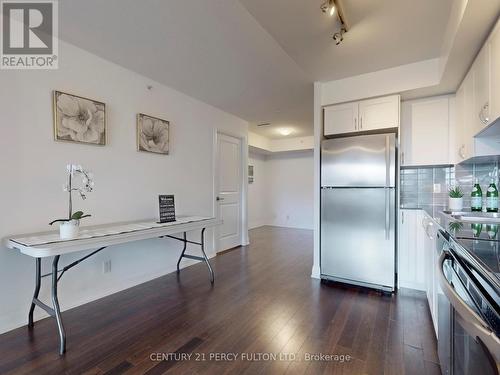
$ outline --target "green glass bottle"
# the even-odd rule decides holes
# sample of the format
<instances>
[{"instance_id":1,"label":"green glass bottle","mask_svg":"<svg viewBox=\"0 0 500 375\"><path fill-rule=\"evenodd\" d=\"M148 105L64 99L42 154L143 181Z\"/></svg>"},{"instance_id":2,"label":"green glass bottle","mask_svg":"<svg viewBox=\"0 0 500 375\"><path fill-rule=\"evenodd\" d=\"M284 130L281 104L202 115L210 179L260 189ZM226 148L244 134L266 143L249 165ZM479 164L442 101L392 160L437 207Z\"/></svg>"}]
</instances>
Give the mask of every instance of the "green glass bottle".
<instances>
[{"instance_id":1,"label":"green glass bottle","mask_svg":"<svg viewBox=\"0 0 500 375\"><path fill-rule=\"evenodd\" d=\"M475 178L474 183L471 194L471 211L482 211L482 191L477 178Z\"/></svg>"},{"instance_id":2,"label":"green glass bottle","mask_svg":"<svg viewBox=\"0 0 500 375\"><path fill-rule=\"evenodd\" d=\"M486 230L489 239L496 239L496 238L498 231L498 225L496 224L487 224L486 226Z\"/></svg>"},{"instance_id":3,"label":"green glass bottle","mask_svg":"<svg viewBox=\"0 0 500 375\"><path fill-rule=\"evenodd\" d=\"M494 179L490 179L490 184L488 187L486 195L486 204L487 212L498 212L498 192Z\"/></svg>"},{"instance_id":4,"label":"green glass bottle","mask_svg":"<svg viewBox=\"0 0 500 375\"><path fill-rule=\"evenodd\" d=\"M475 223L471 224L471 229L473 233L473 237L478 239L482 231L483 227L484 226L480 223Z\"/></svg>"}]
</instances>

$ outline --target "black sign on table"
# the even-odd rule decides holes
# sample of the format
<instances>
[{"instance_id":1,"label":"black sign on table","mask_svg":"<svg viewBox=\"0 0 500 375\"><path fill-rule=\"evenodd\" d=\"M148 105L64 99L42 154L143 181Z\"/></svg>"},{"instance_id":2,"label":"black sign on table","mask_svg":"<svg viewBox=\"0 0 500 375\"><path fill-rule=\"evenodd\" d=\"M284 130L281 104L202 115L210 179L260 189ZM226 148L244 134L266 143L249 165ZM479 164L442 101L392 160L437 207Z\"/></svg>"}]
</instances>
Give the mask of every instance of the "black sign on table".
<instances>
[{"instance_id":1,"label":"black sign on table","mask_svg":"<svg viewBox=\"0 0 500 375\"><path fill-rule=\"evenodd\" d=\"M159 207L160 223L163 223L176 221L175 212L174 195L159 195Z\"/></svg>"}]
</instances>

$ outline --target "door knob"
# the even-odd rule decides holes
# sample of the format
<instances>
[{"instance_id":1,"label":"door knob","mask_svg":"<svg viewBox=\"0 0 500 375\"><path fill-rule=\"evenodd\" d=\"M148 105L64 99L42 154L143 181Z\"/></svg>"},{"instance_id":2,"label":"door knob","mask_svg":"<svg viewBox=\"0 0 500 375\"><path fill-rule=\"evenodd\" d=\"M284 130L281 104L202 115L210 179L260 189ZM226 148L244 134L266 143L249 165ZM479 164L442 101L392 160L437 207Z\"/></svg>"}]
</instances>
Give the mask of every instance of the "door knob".
<instances>
[{"instance_id":1,"label":"door knob","mask_svg":"<svg viewBox=\"0 0 500 375\"><path fill-rule=\"evenodd\" d=\"M218 196L216 198L217 201L222 201L225 199Z\"/></svg>"}]
</instances>

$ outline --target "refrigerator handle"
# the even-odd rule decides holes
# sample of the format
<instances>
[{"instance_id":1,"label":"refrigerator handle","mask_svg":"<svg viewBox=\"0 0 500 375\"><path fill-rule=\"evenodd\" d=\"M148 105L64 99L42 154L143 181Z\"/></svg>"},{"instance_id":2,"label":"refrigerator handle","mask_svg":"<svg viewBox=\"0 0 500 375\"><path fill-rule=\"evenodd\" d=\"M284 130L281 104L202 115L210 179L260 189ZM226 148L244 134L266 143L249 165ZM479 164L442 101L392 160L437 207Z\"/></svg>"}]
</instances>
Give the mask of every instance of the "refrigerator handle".
<instances>
[{"instance_id":1,"label":"refrigerator handle","mask_svg":"<svg viewBox=\"0 0 500 375\"><path fill-rule=\"evenodd\" d=\"M390 180L390 166L391 162L390 147L390 139L389 135L386 135L385 150L386 171L386 185L387 187L390 186L391 181Z\"/></svg>"},{"instance_id":2,"label":"refrigerator handle","mask_svg":"<svg viewBox=\"0 0 500 375\"><path fill-rule=\"evenodd\" d=\"M385 239L389 241L390 221L390 188L385 187Z\"/></svg>"}]
</instances>

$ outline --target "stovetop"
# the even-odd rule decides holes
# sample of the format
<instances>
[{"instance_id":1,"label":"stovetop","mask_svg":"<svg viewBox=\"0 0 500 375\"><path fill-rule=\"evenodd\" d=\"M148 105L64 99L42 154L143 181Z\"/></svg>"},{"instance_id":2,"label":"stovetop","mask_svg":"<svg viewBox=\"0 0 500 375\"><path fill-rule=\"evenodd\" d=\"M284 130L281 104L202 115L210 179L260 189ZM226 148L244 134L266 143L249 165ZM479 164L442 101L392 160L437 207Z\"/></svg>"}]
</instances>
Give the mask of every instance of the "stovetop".
<instances>
[{"instance_id":1,"label":"stovetop","mask_svg":"<svg viewBox=\"0 0 500 375\"><path fill-rule=\"evenodd\" d=\"M460 222L456 221L454 222L449 222L448 225L447 231L451 234L456 238L470 239L494 242L500 242L500 235L499 231L500 225L498 224L472 223Z\"/></svg>"},{"instance_id":2,"label":"stovetop","mask_svg":"<svg viewBox=\"0 0 500 375\"><path fill-rule=\"evenodd\" d=\"M484 265L494 274L500 279L500 241L482 240L474 239L456 238L456 242L466 249L470 253Z\"/></svg>"},{"instance_id":3,"label":"stovetop","mask_svg":"<svg viewBox=\"0 0 500 375\"><path fill-rule=\"evenodd\" d=\"M475 223L467 222L457 220L452 217L442 212L434 217L442 227L453 239L457 243L462 247L475 259L479 262L481 266L497 279L497 285L500 284L500 224Z\"/></svg>"}]
</instances>

